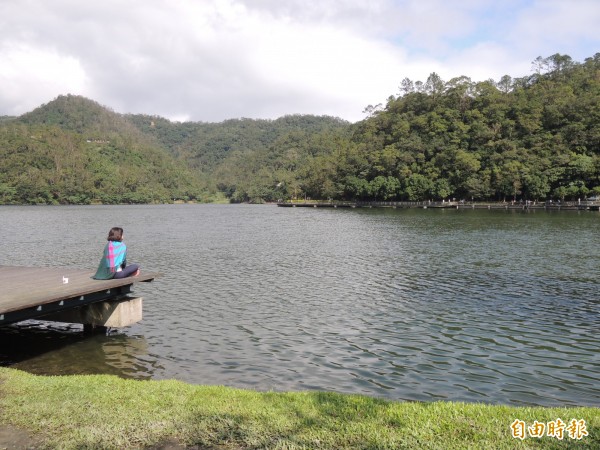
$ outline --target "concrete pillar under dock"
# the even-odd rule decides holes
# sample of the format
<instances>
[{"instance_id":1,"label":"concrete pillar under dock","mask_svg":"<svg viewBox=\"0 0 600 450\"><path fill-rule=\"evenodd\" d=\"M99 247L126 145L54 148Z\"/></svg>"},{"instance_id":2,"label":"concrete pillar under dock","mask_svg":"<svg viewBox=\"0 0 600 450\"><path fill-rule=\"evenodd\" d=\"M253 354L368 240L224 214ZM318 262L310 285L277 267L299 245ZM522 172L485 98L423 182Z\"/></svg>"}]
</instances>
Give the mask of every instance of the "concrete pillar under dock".
<instances>
[{"instance_id":1,"label":"concrete pillar under dock","mask_svg":"<svg viewBox=\"0 0 600 450\"><path fill-rule=\"evenodd\" d=\"M120 328L128 326L138 322L142 320L142 309L143 297L125 297L120 299L98 302L68 310L43 316L39 319L50 321L73 323L79 323L84 325L84 332L95 330L101 331L107 328Z\"/></svg>"}]
</instances>

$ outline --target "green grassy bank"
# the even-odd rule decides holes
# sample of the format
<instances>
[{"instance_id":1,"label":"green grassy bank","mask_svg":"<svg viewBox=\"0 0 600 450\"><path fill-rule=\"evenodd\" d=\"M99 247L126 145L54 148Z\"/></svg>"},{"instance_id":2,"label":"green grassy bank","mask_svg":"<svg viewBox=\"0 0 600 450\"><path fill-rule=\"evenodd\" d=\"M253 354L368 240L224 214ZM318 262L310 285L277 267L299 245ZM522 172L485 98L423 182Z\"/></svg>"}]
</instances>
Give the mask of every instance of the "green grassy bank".
<instances>
[{"instance_id":1,"label":"green grassy bank","mask_svg":"<svg viewBox=\"0 0 600 450\"><path fill-rule=\"evenodd\" d=\"M27 430L49 448L142 448L175 441L182 445L224 449L268 448L273 449L325 448L330 449L438 449L600 448L600 409L586 407L568 408L516 407L440 402L431 403L393 402L361 396L313 392L291 393L264 393L223 387L191 385L176 381L133 381L105 375L48 377L36 376L9 368L0 368L0 423ZM547 423L559 418L566 424L562 441L555 437L527 437L522 440L512 437L511 425L517 418L530 426L536 421ZM588 435L576 440L568 436L567 428L571 419L584 420Z\"/></svg>"}]
</instances>

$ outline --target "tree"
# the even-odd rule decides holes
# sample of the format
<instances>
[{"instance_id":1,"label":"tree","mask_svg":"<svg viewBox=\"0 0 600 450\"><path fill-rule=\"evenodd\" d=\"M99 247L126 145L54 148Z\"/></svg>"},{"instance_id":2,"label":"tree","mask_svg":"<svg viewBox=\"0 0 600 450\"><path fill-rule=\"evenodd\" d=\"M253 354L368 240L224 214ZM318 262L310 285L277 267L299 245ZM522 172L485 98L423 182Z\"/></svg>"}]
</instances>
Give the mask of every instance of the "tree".
<instances>
[{"instance_id":1,"label":"tree","mask_svg":"<svg viewBox=\"0 0 600 450\"><path fill-rule=\"evenodd\" d=\"M435 99L441 95L444 92L445 84L444 82L438 74L434 72L432 72L427 79L424 88L426 93L430 95Z\"/></svg>"},{"instance_id":2,"label":"tree","mask_svg":"<svg viewBox=\"0 0 600 450\"><path fill-rule=\"evenodd\" d=\"M507 95L511 91L513 87L513 83L512 78L508 75L503 75L497 84L497 88L502 92Z\"/></svg>"},{"instance_id":3,"label":"tree","mask_svg":"<svg viewBox=\"0 0 600 450\"><path fill-rule=\"evenodd\" d=\"M380 104L366 106L362 112L368 116L366 117L372 117L376 115L380 112L381 112L383 108L381 103L378 103Z\"/></svg>"},{"instance_id":4,"label":"tree","mask_svg":"<svg viewBox=\"0 0 600 450\"><path fill-rule=\"evenodd\" d=\"M399 90L400 90L400 95L406 95L415 92L415 85L413 81L408 78L404 78L401 83Z\"/></svg>"},{"instance_id":5,"label":"tree","mask_svg":"<svg viewBox=\"0 0 600 450\"><path fill-rule=\"evenodd\" d=\"M525 196L530 199L538 200L541 198L545 198L551 189L550 184L547 177L543 174L529 174L524 177L524 184L523 188Z\"/></svg>"},{"instance_id":6,"label":"tree","mask_svg":"<svg viewBox=\"0 0 600 450\"><path fill-rule=\"evenodd\" d=\"M349 199L364 200L370 197L370 184L366 179L353 176L348 176L344 181L344 198Z\"/></svg>"},{"instance_id":7,"label":"tree","mask_svg":"<svg viewBox=\"0 0 600 450\"><path fill-rule=\"evenodd\" d=\"M434 198L441 199L445 199L452 195L453 189L449 181L443 178L438 178L435 182L431 193Z\"/></svg>"},{"instance_id":8,"label":"tree","mask_svg":"<svg viewBox=\"0 0 600 450\"><path fill-rule=\"evenodd\" d=\"M431 192L434 186L432 181L426 177L420 174L412 174L405 182L404 191L409 201L421 201L427 199L431 194Z\"/></svg>"},{"instance_id":9,"label":"tree","mask_svg":"<svg viewBox=\"0 0 600 450\"><path fill-rule=\"evenodd\" d=\"M378 200L382 200L386 201L395 199L398 195L401 187L401 185L398 179L393 177L387 176L389 177L378 176L372 180L369 184L369 192L371 197Z\"/></svg>"}]
</instances>

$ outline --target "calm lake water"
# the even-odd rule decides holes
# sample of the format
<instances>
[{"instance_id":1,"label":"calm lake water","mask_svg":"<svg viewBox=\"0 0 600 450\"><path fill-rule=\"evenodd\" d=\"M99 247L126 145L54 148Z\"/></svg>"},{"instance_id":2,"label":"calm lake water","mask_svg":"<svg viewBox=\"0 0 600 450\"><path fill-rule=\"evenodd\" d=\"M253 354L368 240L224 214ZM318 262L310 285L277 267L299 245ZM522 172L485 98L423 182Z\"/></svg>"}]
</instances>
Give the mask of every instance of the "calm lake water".
<instances>
[{"instance_id":1,"label":"calm lake water","mask_svg":"<svg viewBox=\"0 0 600 450\"><path fill-rule=\"evenodd\" d=\"M5 242L0 253L0 265L81 267L95 270L110 227L124 226L130 262L140 262L145 269L164 273L154 283L136 285L134 293L144 297L144 321L101 337L82 338L81 326L28 322L0 329L0 363L38 374L105 373L139 379L177 379L193 383L279 391L322 390L365 394L397 400L448 400L502 404L571 405L600 406L600 262L600 214L591 212L537 212L430 210L278 208L274 206L222 205L164 205L154 206L0 207L0 227Z\"/></svg>"}]
</instances>

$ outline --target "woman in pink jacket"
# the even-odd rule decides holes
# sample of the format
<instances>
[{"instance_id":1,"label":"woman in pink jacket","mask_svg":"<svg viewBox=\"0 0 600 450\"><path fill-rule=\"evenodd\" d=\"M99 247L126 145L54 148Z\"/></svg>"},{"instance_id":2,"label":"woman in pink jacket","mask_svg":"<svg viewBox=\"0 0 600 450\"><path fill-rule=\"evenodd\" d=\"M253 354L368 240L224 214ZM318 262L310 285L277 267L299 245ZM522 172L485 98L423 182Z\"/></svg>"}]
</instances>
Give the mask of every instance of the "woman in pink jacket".
<instances>
[{"instance_id":1,"label":"woman in pink jacket","mask_svg":"<svg viewBox=\"0 0 600 450\"><path fill-rule=\"evenodd\" d=\"M113 227L109 232L106 245L104 249L103 255L96 273L92 278L104 280L115 278L117 279L139 275L140 271L139 265L135 264L127 265L127 247L123 241L123 229L119 227Z\"/></svg>"}]
</instances>

